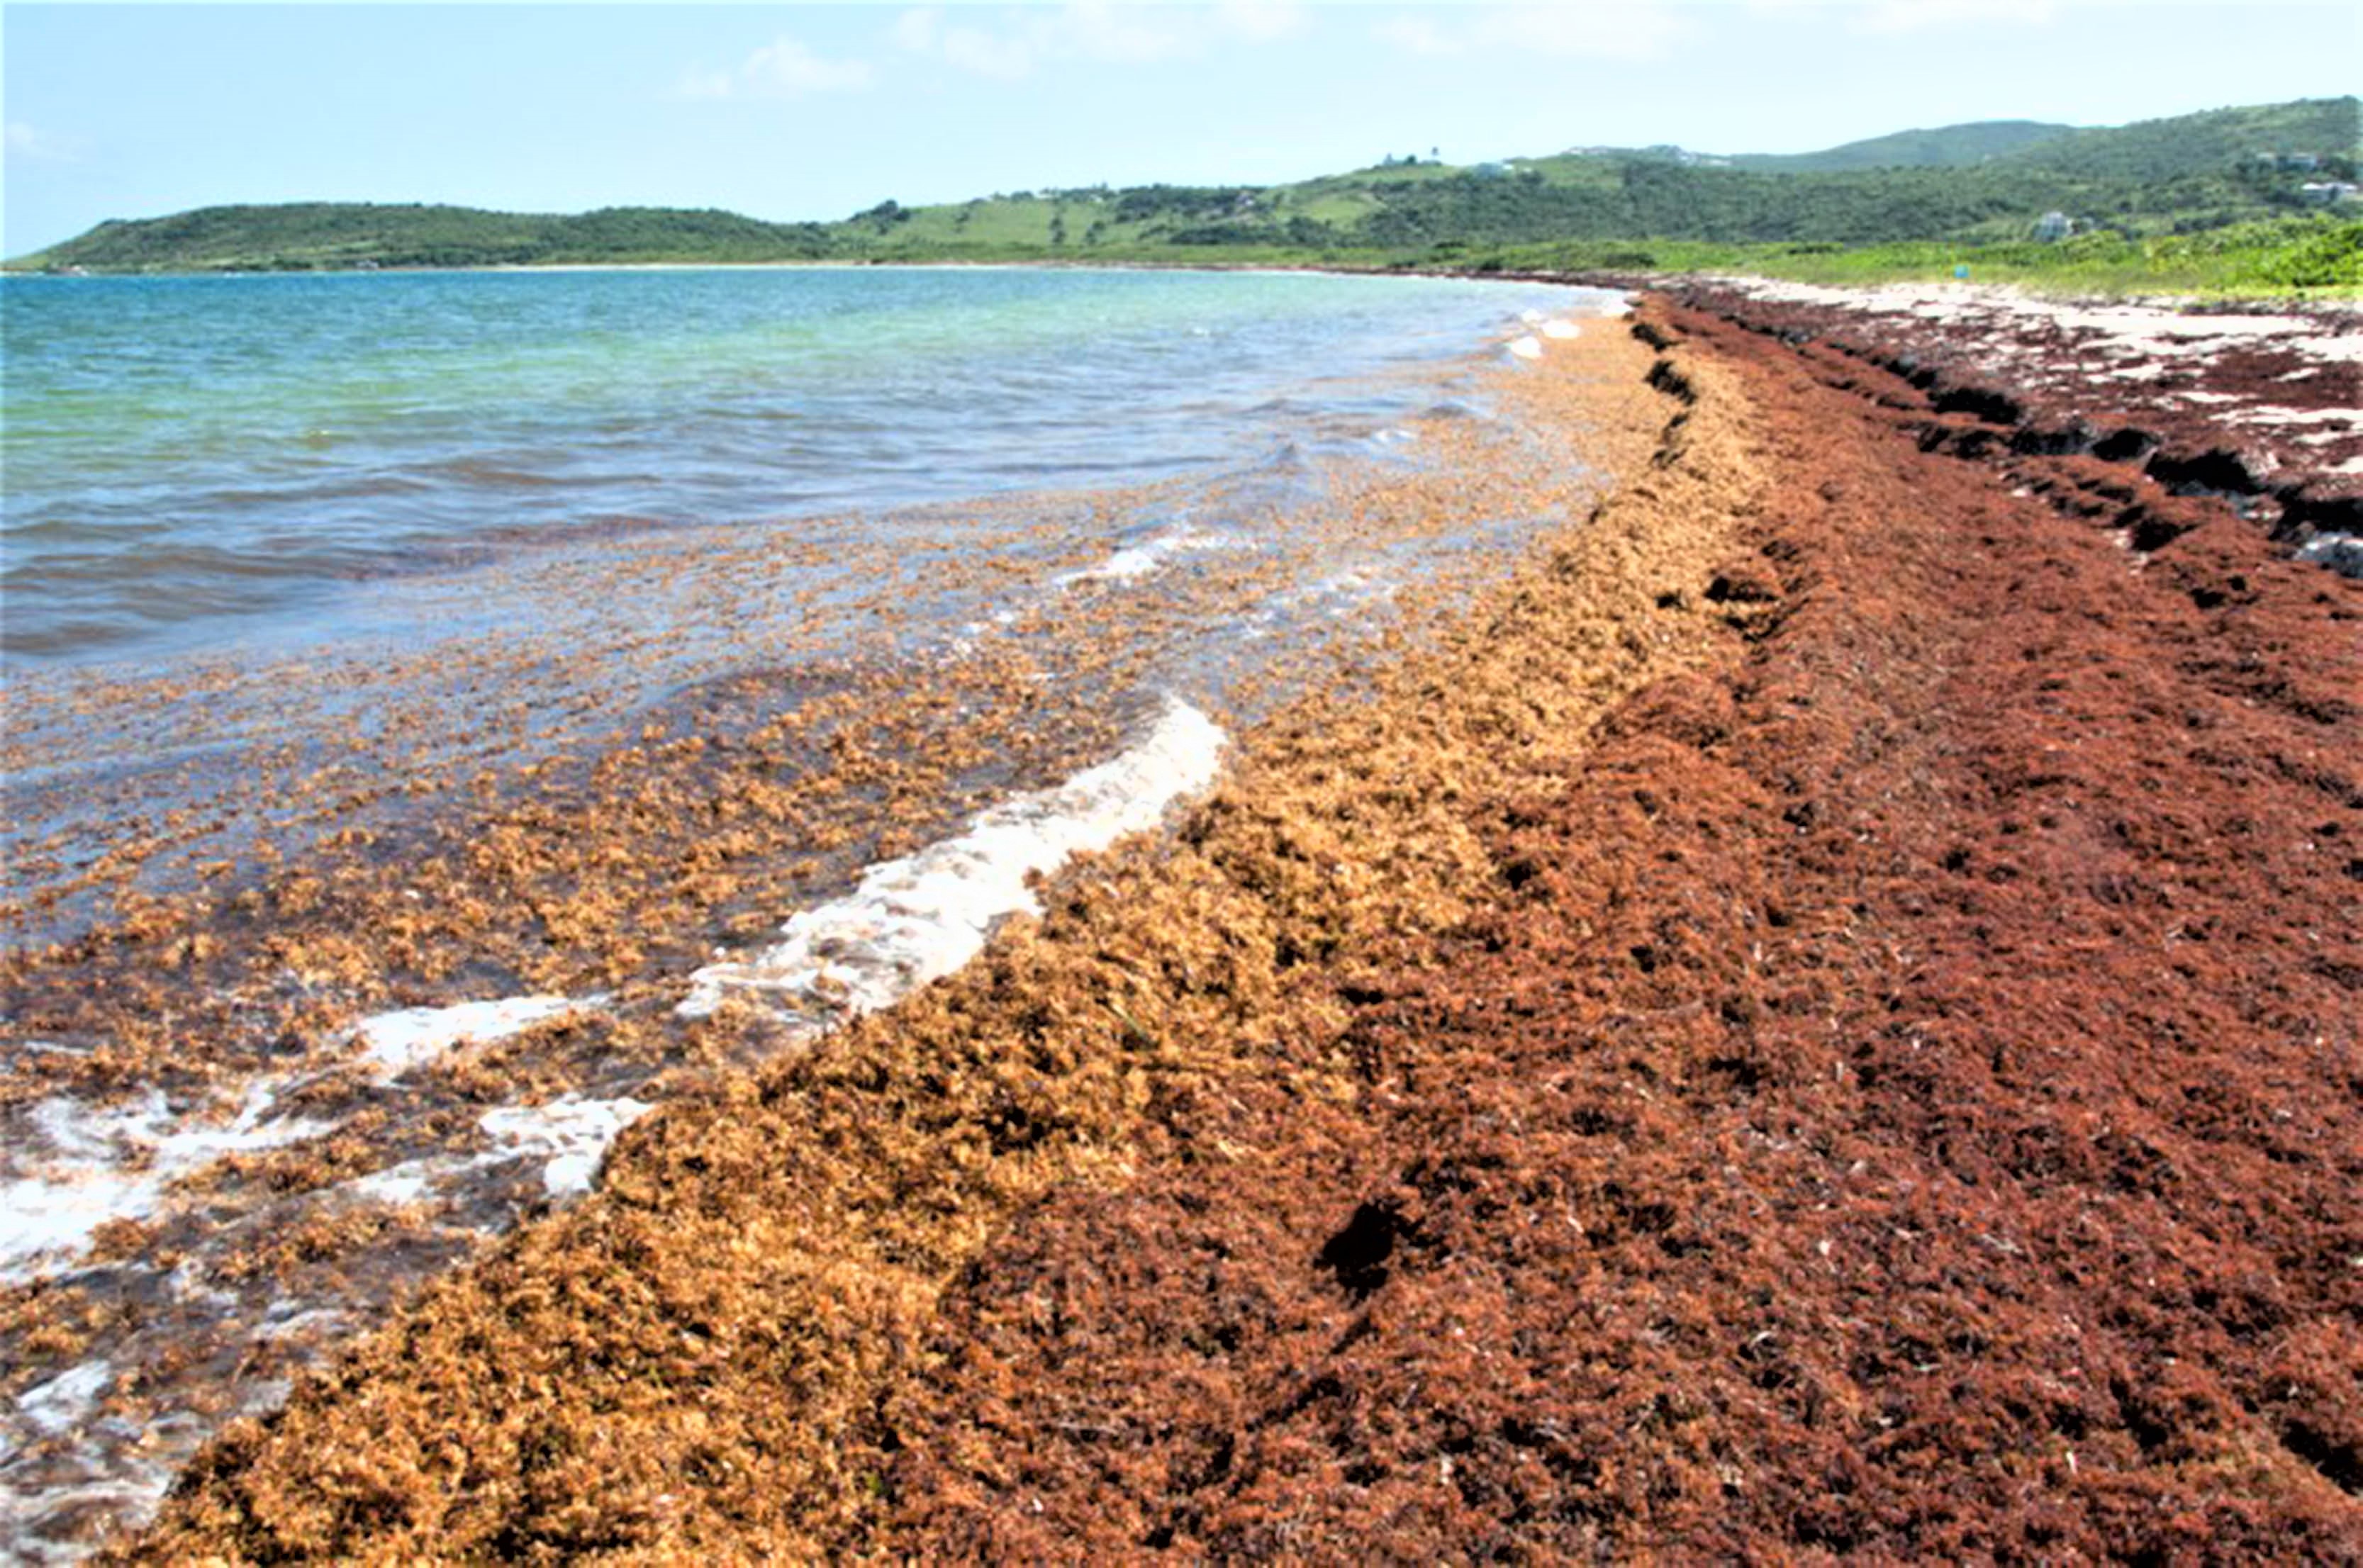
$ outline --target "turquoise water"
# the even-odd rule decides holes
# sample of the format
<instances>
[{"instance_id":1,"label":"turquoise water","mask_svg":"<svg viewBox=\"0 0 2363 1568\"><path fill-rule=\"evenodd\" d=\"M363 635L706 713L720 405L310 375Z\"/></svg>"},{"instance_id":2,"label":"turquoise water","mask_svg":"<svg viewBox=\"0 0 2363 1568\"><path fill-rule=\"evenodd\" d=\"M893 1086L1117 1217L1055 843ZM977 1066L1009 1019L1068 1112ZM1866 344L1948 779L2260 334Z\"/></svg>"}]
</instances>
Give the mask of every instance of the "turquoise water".
<instances>
[{"instance_id":1,"label":"turquoise water","mask_svg":"<svg viewBox=\"0 0 2363 1568\"><path fill-rule=\"evenodd\" d=\"M61 665L227 647L296 620L330 624L350 584L374 578L464 568L583 529L763 522L1037 489L1078 490L1267 464L1378 430L1407 395L1384 372L1466 352L1531 308L1559 308L1569 291L1443 280L1015 270L844 269L9 280L0 291L5 342L5 499L0 513L0 647L13 662Z\"/></svg>"}]
</instances>

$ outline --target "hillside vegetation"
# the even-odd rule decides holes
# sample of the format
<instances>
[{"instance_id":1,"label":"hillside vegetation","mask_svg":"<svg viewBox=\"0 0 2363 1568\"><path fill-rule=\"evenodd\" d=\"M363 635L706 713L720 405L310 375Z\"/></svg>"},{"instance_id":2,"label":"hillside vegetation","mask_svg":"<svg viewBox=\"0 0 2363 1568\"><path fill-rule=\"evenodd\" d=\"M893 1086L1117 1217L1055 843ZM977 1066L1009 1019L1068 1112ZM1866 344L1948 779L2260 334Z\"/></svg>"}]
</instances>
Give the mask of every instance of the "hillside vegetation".
<instances>
[{"instance_id":1,"label":"hillside vegetation","mask_svg":"<svg viewBox=\"0 0 2363 1568\"><path fill-rule=\"evenodd\" d=\"M1804 156L1716 158L1672 149L1595 149L1464 167L1403 160L1277 187L1155 185L1022 192L913 208L890 200L836 223L777 224L711 210L616 208L576 215L499 214L449 206L334 204L216 207L156 219L112 222L12 267L98 272L681 262L1025 260L1238 262L1481 269L1576 265L1643 271L1707 258L1750 265L1931 248L1947 264L1963 255L2022 270L2183 271L2162 282L2261 285L2279 262L2220 258L2258 248L2301 248L2311 259L2294 268L2331 287L2355 282L2350 202L2329 213L2309 184L2356 177L2358 100L2349 97L2221 110L2109 129L2006 121L1905 132ZM2071 219L2081 248L2024 251L2046 213Z\"/></svg>"},{"instance_id":2,"label":"hillside vegetation","mask_svg":"<svg viewBox=\"0 0 2363 1568\"><path fill-rule=\"evenodd\" d=\"M2061 124L2014 120L1984 122L1930 129L1912 129L1811 153L1788 155L1744 154L1727 160L1735 167L1786 172L1829 171L1898 167L1951 167L1973 165L2012 154L2032 144L2075 133L2076 127Z\"/></svg>"},{"instance_id":3,"label":"hillside vegetation","mask_svg":"<svg viewBox=\"0 0 2363 1568\"><path fill-rule=\"evenodd\" d=\"M607 209L574 215L509 214L448 205L352 204L213 206L156 219L106 222L71 242L27 259L52 268L79 267L94 271L188 271L521 265L693 259L721 262L818 259L833 254L832 226L772 224L722 211L660 208Z\"/></svg>"}]
</instances>

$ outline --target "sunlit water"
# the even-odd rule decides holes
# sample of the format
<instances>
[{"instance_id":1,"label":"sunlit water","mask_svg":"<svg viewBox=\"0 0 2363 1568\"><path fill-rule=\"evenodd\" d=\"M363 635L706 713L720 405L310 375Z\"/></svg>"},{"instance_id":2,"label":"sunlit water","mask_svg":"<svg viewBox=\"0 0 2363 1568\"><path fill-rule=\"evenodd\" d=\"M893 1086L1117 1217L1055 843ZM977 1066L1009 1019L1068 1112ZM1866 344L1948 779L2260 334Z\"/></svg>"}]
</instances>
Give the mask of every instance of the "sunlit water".
<instances>
[{"instance_id":1,"label":"sunlit water","mask_svg":"<svg viewBox=\"0 0 2363 1568\"><path fill-rule=\"evenodd\" d=\"M1467 346L1490 326L1567 292L1447 281L1300 275L860 268L8 280L0 289L6 345L0 646L12 659L74 660L222 645L332 616L356 580L457 565L538 538L600 525L740 522L970 497L1011 490L1134 483L1219 465L1271 460L1290 438L1388 411L1370 374Z\"/></svg>"}]
</instances>

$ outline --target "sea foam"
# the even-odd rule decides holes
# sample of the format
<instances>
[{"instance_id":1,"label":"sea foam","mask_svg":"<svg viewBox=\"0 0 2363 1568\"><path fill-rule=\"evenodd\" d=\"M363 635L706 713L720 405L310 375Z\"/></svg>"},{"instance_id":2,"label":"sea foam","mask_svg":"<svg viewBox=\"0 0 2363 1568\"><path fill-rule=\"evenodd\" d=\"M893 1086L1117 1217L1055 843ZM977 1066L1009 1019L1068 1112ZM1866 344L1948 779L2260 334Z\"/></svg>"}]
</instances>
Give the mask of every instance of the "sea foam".
<instances>
[{"instance_id":1,"label":"sea foam","mask_svg":"<svg viewBox=\"0 0 2363 1568\"><path fill-rule=\"evenodd\" d=\"M389 1083L414 1068L428 1063L463 1041L487 1043L513 1035L544 1020L601 1001L602 998L571 999L560 996L538 995L468 1002L439 1008L413 1008L373 1015L354 1025L353 1037L361 1047L359 1061L383 1083Z\"/></svg>"},{"instance_id":2,"label":"sea foam","mask_svg":"<svg viewBox=\"0 0 2363 1568\"><path fill-rule=\"evenodd\" d=\"M1118 548L1096 565L1063 574L1053 580L1056 587L1065 589L1087 582L1129 583L1155 576L1185 553L1238 548L1242 541L1204 532L1188 525Z\"/></svg>"},{"instance_id":3,"label":"sea foam","mask_svg":"<svg viewBox=\"0 0 2363 1568\"><path fill-rule=\"evenodd\" d=\"M849 895L793 915L782 929L782 941L742 960L719 962L696 971L678 1011L686 1018L704 1017L732 992L755 995L789 1018L821 1028L839 1018L874 1010L958 968L982 947L993 927L1009 913L1038 911L1027 878L1053 869L1076 854L1103 848L1124 834L1155 826L1171 803L1209 785L1216 774L1226 735L1203 712L1178 701L1170 704L1151 734L1133 747L1050 790L1015 797L975 817L963 833L907 856L872 866Z\"/></svg>"},{"instance_id":4,"label":"sea foam","mask_svg":"<svg viewBox=\"0 0 2363 1568\"><path fill-rule=\"evenodd\" d=\"M283 1145L328 1131L332 1123L269 1114L286 1081L273 1077L249 1083L239 1108L227 1124L209 1119L205 1110L175 1110L161 1088L122 1107L94 1108L64 1097L51 1097L33 1108L28 1120L44 1150L24 1145L11 1151L20 1175L0 1185L0 1283L16 1283L73 1263L87 1253L96 1229L112 1220L146 1219L158 1211L172 1182L227 1154Z\"/></svg>"}]
</instances>

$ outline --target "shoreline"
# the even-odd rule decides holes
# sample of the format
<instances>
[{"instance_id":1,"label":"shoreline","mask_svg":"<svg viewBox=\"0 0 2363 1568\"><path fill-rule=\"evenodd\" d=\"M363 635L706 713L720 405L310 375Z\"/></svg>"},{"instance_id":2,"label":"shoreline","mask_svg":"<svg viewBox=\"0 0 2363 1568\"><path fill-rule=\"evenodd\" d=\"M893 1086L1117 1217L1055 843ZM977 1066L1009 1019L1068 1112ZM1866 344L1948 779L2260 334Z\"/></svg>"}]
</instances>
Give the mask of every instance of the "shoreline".
<instances>
[{"instance_id":1,"label":"shoreline","mask_svg":"<svg viewBox=\"0 0 2363 1568\"><path fill-rule=\"evenodd\" d=\"M2356 584L2296 560L2257 506L2174 482L2188 436L2103 457L2118 382L1998 403L1991 333L1958 321L1941 366L1892 338L1880 315L1702 294L1579 340L1599 376L1542 395L1606 444L1623 482L1592 518L1424 644L1391 647L1360 694L1310 697L1240 735L1234 767L1170 839L1087 858L957 976L768 1066L724 1066L625 1134L594 1196L502 1241L205 1451L133 1559L629 1547L710 1556L1354 1551L1373 1541L1563 1553L2363 1550L2347 1484L2363 1444L2340 1250L2363 1235L2355 1106L2291 1088L2355 1075L2356 942L2327 919L2363 873ZM2275 469L2301 502L2323 476Z\"/></svg>"},{"instance_id":2,"label":"shoreline","mask_svg":"<svg viewBox=\"0 0 2363 1568\"><path fill-rule=\"evenodd\" d=\"M1449 803L1469 780L1514 763L1493 753L1555 749L1551 720L1600 710L1608 695L1679 663L1710 613L1652 609L1657 586L1694 570L1688 529L1655 539L1635 526L1579 526L1482 602L1498 626L1542 604L1592 651L1545 690L1522 667L1530 647L1492 637L1484 613L1453 617L1437 647L1374 671L1380 693L1308 698L1237 738L1239 759L1208 801L1185 816L1169 850L1137 840L1061 878L1043 918L1005 926L980 961L886 1013L861 1020L754 1077L728 1079L638 1125L618 1143L599 1194L428 1290L421 1308L355 1353L442 1366L443 1352L394 1351L412 1332L478 1334L510 1309L492 1303L517 1258L605 1250L625 1205L633 1236L713 1239L709 1222L756 1227L730 1257L674 1256L666 1290L745 1302L710 1330L814 1368L813 1397L829 1405L849 1395L827 1380L872 1358L864 1338L943 1286L942 1270L986 1237L989 1220L1064 1176L1110 1169L1147 1099L1200 1075L1252 1069L1256 1049L1332 1017L1337 997L1313 959L1325 952L1441 928L1465 917L1486 876L1479 834ZM1580 410L1622 472L1644 463L1675 403L1642 380L1648 352L1619 331L1559 345L1561 357L1622 367L1594 379L1518 378L1524 394ZM693 1220L674 1190L684 1160L723 1178L693 1185L727 1210ZM605 1315L532 1331L554 1343L640 1331ZM1437 680L1481 701L1437 705L1421 695ZM1615 568L1580 590L1560 587L1593 558ZM818 1448L798 1445L793 1466L825 1463ZM1725 434L1695 438L1702 450L1725 451ZM1026 1043L993 1039L1014 1024Z\"/></svg>"},{"instance_id":3,"label":"shoreline","mask_svg":"<svg viewBox=\"0 0 2363 1568\"><path fill-rule=\"evenodd\" d=\"M1859 296L1899 290L2010 295L2069 304L2082 303L2202 315L2246 307L2332 319L2363 317L2363 295L2329 289L2242 293L2109 292L2064 282L2055 289L2026 282L1966 282L1932 275L1838 284L1804 284L1766 275L1588 267L1569 269L1417 263L1258 260L1226 261L1196 259L1070 259L1039 257L1015 259L786 259L746 262L700 261L502 263L475 266L225 270L61 273L0 269L0 277L68 282L127 278L171 279L490 274L782 271L1078 271L1304 274L1343 277L1446 278L1463 281L1537 283L1679 296L1700 286L1792 286Z\"/></svg>"},{"instance_id":4,"label":"shoreline","mask_svg":"<svg viewBox=\"0 0 2363 1568\"><path fill-rule=\"evenodd\" d=\"M446 691L467 724L373 701L372 732L334 730L327 758L256 745L258 774L214 762L256 824L210 810L116 811L124 853L193 864L188 889L132 883L98 928L0 955L10 1032L23 1047L0 1084L8 1142L0 1331L12 1368L0 1384L0 1521L28 1544L71 1552L115 1518L141 1517L172 1472L222 1419L275 1406L288 1378L438 1270L582 1183L616 1129L668 1096L695 1097L807 1043L813 1023L917 983L1032 898L1024 875L1092 846L1211 766L1215 725L1265 711L1305 679L1357 689L1381 640L1416 645L1457 594L1498 574L1535 525L1587 509L1597 481L1548 433L1495 403L1532 372L1494 348L1421 364L1400 427L1375 454L1271 485L1257 470L1206 475L1189 489L1032 493L948 509L964 546L930 569L912 559L907 528L855 555L835 541L692 541L685 558L638 550L556 584L611 617L619 597L715 624L723 586L765 599L773 576L822 561L860 580L775 627L737 621L730 668L703 671L613 735L609 711L560 701L585 663L602 692L674 668L623 625L527 681L505 648L432 650L387 667L312 669L324 691ZM261 692L205 679L162 693L102 680L77 687L70 723L122 710L131 729L219 745ZM895 605L920 571L929 593L977 592L976 621L915 650ZM758 983L699 1019L678 1005L732 955ZM287 851L229 858L266 826ZM1193 518L1165 516L1175 492L1196 499ZM535 765L502 770L498 745Z\"/></svg>"},{"instance_id":5,"label":"shoreline","mask_svg":"<svg viewBox=\"0 0 2363 1568\"><path fill-rule=\"evenodd\" d=\"M2363 955L2315 912L2352 905L2363 823L2357 584L2293 560L2229 503L2088 451L2015 450L2006 421L1843 350L1661 303L1639 319L1655 418L1626 410L1628 483L1437 650L1393 665L1374 704L1300 708L1268 723L1167 853L1121 850L1062 882L1044 921L1005 933L979 966L781 1066L639 1124L618 1146L602 1192L441 1285L269 1421L241 1425L200 1462L136 1557L349 1550L464 1553L503 1541L743 1556L882 1551L951 1555L1406 1551L2344 1553L2363 1549L2353 1252L2363 1232L2357 1104L2319 1088L2361 1071L2354 1001Z\"/></svg>"}]
</instances>

